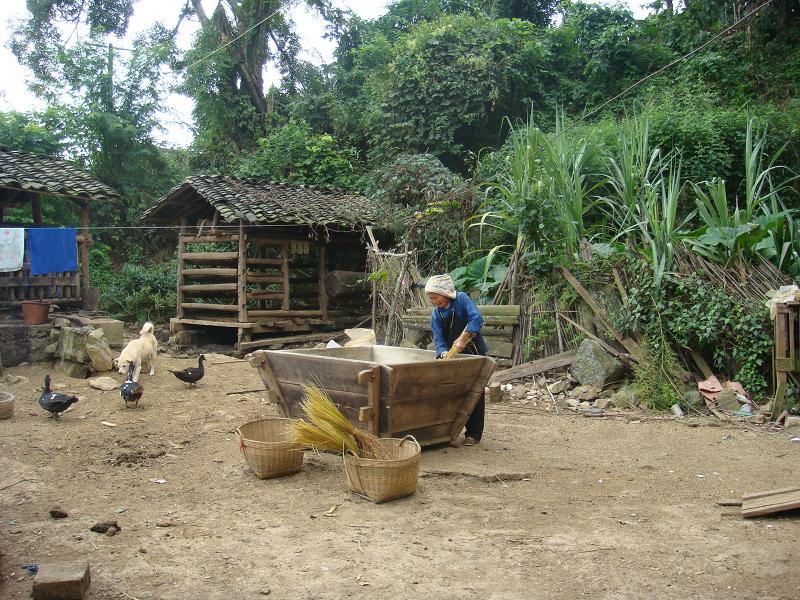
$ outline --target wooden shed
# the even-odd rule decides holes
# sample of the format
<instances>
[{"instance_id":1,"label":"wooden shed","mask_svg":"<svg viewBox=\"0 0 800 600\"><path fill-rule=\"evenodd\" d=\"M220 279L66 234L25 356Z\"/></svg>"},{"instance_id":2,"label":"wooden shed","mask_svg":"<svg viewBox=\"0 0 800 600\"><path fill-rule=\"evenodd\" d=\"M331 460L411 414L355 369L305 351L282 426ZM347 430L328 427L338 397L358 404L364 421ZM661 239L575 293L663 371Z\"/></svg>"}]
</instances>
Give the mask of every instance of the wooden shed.
<instances>
[{"instance_id":1,"label":"wooden shed","mask_svg":"<svg viewBox=\"0 0 800 600\"><path fill-rule=\"evenodd\" d=\"M211 327L236 329L238 350L244 350L272 343L269 337L276 334L323 331L356 325L367 319L370 311L366 271L365 227L379 223L379 211L376 204L360 195L342 191L215 175L189 177L143 214L145 223L179 226L178 247L177 315L171 322L171 331Z\"/></svg>"},{"instance_id":2,"label":"wooden shed","mask_svg":"<svg viewBox=\"0 0 800 600\"><path fill-rule=\"evenodd\" d=\"M23 227L27 229L34 227L58 227L64 223L47 224L43 222L43 204L57 197L67 198L81 214L77 238L79 263L79 271L32 276L27 253L21 271L0 273L0 305L14 305L25 300L51 300L62 305L96 309L97 291L90 288L89 250L92 240L89 230L90 222L90 203L95 202L117 202L120 195L113 189L92 177L70 162L55 157L0 148L0 227ZM16 218L9 216L9 209L24 209L26 213L28 206L31 214Z\"/></svg>"}]
</instances>

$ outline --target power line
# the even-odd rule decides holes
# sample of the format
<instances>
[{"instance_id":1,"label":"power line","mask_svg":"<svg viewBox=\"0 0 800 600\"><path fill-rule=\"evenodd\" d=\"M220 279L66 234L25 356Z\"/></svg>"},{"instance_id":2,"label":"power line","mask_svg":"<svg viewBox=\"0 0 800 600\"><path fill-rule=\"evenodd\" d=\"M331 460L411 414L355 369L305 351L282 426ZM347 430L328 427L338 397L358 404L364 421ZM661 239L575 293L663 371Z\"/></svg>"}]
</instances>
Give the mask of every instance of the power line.
<instances>
[{"instance_id":1,"label":"power line","mask_svg":"<svg viewBox=\"0 0 800 600\"><path fill-rule=\"evenodd\" d=\"M285 7L280 7L263 19L242 33L233 38L226 43L220 46L206 55L182 68L186 70L210 58L219 52L228 47L246 35L266 22L281 11ZM297 1L295 0L286 5L286 9L292 5Z\"/></svg>"}]
</instances>

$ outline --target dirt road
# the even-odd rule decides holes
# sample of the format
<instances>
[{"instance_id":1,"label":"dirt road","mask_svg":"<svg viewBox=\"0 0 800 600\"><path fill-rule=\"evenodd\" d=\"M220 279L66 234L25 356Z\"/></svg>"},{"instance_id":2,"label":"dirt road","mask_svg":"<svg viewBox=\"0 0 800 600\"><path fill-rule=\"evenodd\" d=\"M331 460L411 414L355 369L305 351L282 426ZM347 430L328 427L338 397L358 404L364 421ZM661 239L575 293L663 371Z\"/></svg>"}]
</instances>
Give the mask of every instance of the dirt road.
<instances>
[{"instance_id":1,"label":"dirt road","mask_svg":"<svg viewBox=\"0 0 800 600\"><path fill-rule=\"evenodd\" d=\"M125 410L116 392L92 391L84 381L54 376L59 388L85 397L57 423L36 405L44 371L41 366L9 369L10 374L32 378L28 384L3 387L17 396L16 417L0 423L0 568L0 599L29 599L32 578L16 565L56 559L88 559L92 568L92 600L235 600L266 597L282 599L372 598L800 598L800 515L748 520L722 515L717 499L800 483L800 444L790 443L788 435L694 420L694 425L630 414L614 420L555 415L508 404L490 405L485 441L474 448L425 450L417 495L379 506L346 492L341 459L330 455L307 455L303 473L265 482L251 475L238 450L233 428L252 419L277 413L260 392L225 396L225 392L263 388L255 371L247 363L215 364L232 360L216 354L209 359L207 377L191 390L166 371L165 366L184 367L195 361L161 357L155 377L141 376L147 392L138 410ZM92 523L116 519L123 529L114 538L88 531ZM58 504L69 518L54 521L47 512Z\"/></svg>"}]
</instances>

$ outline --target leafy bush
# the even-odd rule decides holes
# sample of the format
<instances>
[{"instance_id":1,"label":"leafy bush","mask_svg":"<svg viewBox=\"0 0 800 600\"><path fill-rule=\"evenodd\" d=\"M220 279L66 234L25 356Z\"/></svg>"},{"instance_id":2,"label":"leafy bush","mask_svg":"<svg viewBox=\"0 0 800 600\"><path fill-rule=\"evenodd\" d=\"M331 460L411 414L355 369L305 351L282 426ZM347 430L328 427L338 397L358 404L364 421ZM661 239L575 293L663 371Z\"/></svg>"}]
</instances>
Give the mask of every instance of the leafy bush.
<instances>
[{"instance_id":1,"label":"leafy bush","mask_svg":"<svg viewBox=\"0 0 800 600\"><path fill-rule=\"evenodd\" d=\"M341 144L330 134L313 134L306 123L292 120L257 141L258 148L251 154L242 160L236 172L237 176L250 176L268 180L349 189L356 189L361 172L361 167L356 150Z\"/></svg>"},{"instance_id":2,"label":"leafy bush","mask_svg":"<svg viewBox=\"0 0 800 600\"><path fill-rule=\"evenodd\" d=\"M176 300L176 280L177 260L149 266L127 263L117 270L112 268L110 261L99 252L93 252L91 259L93 282L100 290L100 308L108 312L111 316L128 322L133 321L140 323L148 320L156 323L165 322L171 317L175 316Z\"/></svg>"}]
</instances>

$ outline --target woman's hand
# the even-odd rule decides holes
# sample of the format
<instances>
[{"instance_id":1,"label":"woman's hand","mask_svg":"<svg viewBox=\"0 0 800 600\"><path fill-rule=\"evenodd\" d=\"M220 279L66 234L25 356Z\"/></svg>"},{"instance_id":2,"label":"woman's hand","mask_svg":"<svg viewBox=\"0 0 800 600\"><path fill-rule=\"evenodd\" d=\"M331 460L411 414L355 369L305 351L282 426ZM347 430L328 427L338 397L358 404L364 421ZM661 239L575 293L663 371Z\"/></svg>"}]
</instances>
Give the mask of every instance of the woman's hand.
<instances>
[{"instance_id":1,"label":"woman's hand","mask_svg":"<svg viewBox=\"0 0 800 600\"><path fill-rule=\"evenodd\" d=\"M465 331L456 339L454 343L459 353L463 352L467 345L474 336L474 334L470 332Z\"/></svg>"}]
</instances>

